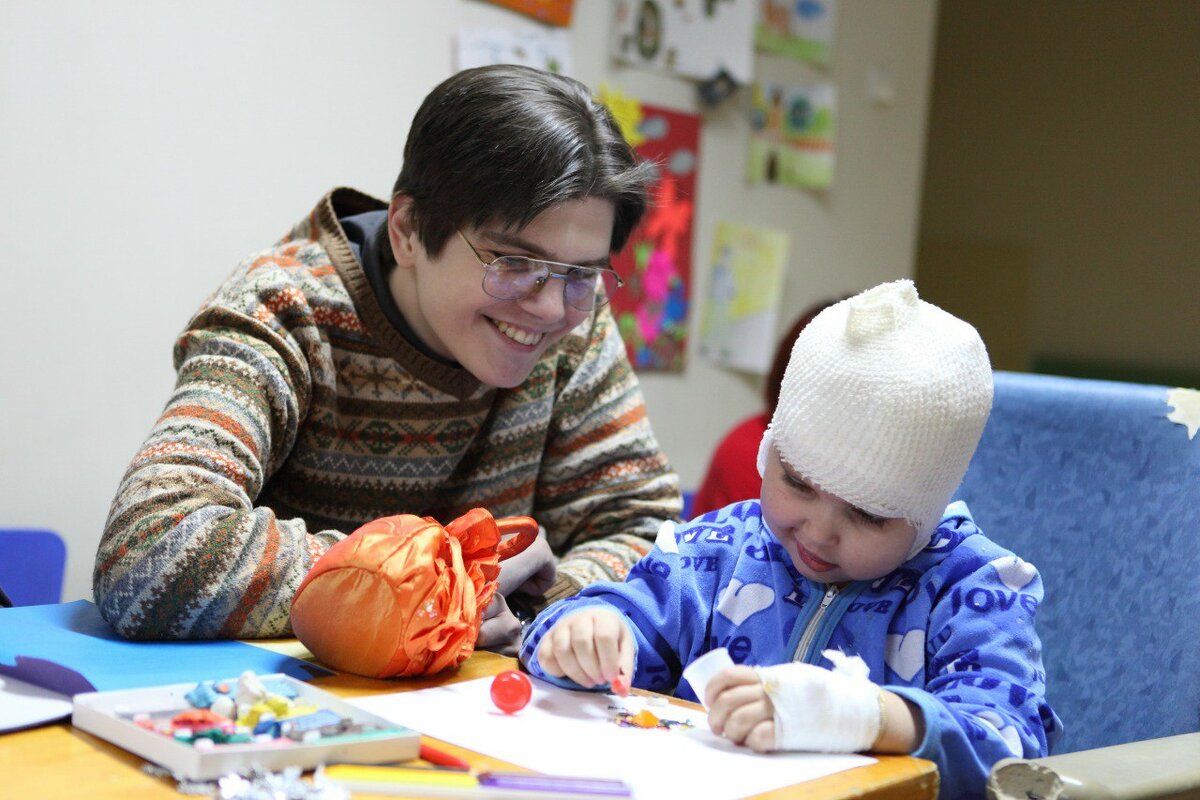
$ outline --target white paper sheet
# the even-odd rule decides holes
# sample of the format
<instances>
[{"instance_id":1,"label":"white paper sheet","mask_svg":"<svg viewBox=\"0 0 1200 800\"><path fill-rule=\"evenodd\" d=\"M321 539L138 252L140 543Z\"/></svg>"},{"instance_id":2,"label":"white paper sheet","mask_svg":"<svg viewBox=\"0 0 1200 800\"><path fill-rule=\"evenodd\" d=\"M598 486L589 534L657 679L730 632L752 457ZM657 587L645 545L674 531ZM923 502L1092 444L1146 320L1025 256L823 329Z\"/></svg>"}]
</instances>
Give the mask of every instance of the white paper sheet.
<instances>
[{"instance_id":1,"label":"white paper sheet","mask_svg":"<svg viewBox=\"0 0 1200 800\"><path fill-rule=\"evenodd\" d=\"M754 29L759 10L759 0L724 0L718 3L706 0L617 0L610 53L617 59L636 66L664 71L699 80L713 79L722 68L739 85L751 82L754 72Z\"/></svg>"},{"instance_id":2,"label":"white paper sheet","mask_svg":"<svg viewBox=\"0 0 1200 800\"><path fill-rule=\"evenodd\" d=\"M873 762L871 757L852 755L784 754L761 755L734 746L710 733L704 712L678 706L648 707L656 716L695 722L695 728L653 729L622 727L612 722L614 696L565 690L536 680L530 704L514 716L498 712L490 698L491 677L433 688L353 699L352 703L393 722L480 753L547 774L620 778L632 786L637 800L734 800Z\"/></svg>"},{"instance_id":3,"label":"white paper sheet","mask_svg":"<svg viewBox=\"0 0 1200 800\"><path fill-rule=\"evenodd\" d=\"M66 696L8 676L0 676L0 733L50 723L70 716L72 709L71 699Z\"/></svg>"},{"instance_id":4,"label":"white paper sheet","mask_svg":"<svg viewBox=\"0 0 1200 800\"><path fill-rule=\"evenodd\" d=\"M464 28L458 30L455 52L455 69L459 70L495 64L519 64L566 75L572 75L572 50L570 36L566 29L540 30L515 30L484 28Z\"/></svg>"}]
</instances>

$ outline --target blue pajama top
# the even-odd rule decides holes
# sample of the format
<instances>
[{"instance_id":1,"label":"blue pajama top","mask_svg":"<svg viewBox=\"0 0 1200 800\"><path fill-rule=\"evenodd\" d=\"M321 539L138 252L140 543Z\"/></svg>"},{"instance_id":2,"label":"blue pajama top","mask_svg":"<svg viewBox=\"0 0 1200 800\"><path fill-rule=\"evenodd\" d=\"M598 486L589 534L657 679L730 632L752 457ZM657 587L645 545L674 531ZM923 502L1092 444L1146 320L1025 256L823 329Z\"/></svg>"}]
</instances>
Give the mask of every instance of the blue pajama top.
<instances>
[{"instance_id":1,"label":"blue pajama top","mask_svg":"<svg viewBox=\"0 0 1200 800\"><path fill-rule=\"evenodd\" d=\"M924 737L913 754L937 763L943 798L983 797L989 767L1002 757L1043 757L1061 733L1061 723L1045 700L1045 675L1033 620L1044 593L1037 570L981 534L964 503L950 504L929 545L890 574L872 581L851 582L839 589L809 581L795 569L787 552L763 521L759 500L733 504L676 527L674 552L661 541L632 570L624 583L596 583L542 611L526 633L519 657L532 674L561 686L581 688L567 679L547 677L537 660L536 651L544 632L565 615L603 604L624 613L637 641L633 686L696 700L682 673L683 668L708 650L724 645L737 664L764 666L796 661L832 668L820 652L832 648L861 657L870 669L870 680L918 705L924 720Z\"/></svg>"}]
</instances>

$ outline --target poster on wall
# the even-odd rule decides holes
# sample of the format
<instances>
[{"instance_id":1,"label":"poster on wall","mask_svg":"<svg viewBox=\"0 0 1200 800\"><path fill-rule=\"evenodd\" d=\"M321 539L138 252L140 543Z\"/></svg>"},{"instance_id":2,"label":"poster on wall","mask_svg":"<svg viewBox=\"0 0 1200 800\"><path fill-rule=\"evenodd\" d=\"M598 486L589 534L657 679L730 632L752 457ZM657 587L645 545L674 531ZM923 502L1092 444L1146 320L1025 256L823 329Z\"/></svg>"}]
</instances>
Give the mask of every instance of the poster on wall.
<instances>
[{"instance_id":1,"label":"poster on wall","mask_svg":"<svg viewBox=\"0 0 1200 800\"><path fill-rule=\"evenodd\" d=\"M815 189L829 188L833 183L836 92L835 86L826 83L804 87L788 87L771 83L755 83L751 95L751 135L748 146L747 178L751 184L768 183Z\"/></svg>"},{"instance_id":2,"label":"poster on wall","mask_svg":"<svg viewBox=\"0 0 1200 800\"><path fill-rule=\"evenodd\" d=\"M712 272L702 318L700 354L717 365L758 374L765 374L769 371L775 347L777 325L789 240L787 233L776 230L723 222L717 226L712 251Z\"/></svg>"},{"instance_id":3,"label":"poster on wall","mask_svg":"<svg viewBox=\"0 0 1200 800\"><path fill-rule=\"evenodd\" d=\"M516 64L533 67L564 75L571 75L571 45L569 33L564 30L524 31L490 28L463 28L456 32L454 66L456 71L494 64Z\"/></svg>"},{"instance_id":4,"label":"poster on wall","mask_svg":"<svg viewBox=\"0 0 1200 800\"><path fill-rule=\"evenodd\" d=\"M651 189L651 201L646 214L621 253L614 257L613 265L626 284L612 299L612 308L633 365L639 371L681 372L684 366L691 266L691 243L697 176L700 119L698 115L651 106L602 86L599 98L612 110L624 134L640 157L657 165L658 171Z\"/></svg>"},{"instance_id":5,"label":"poster on wall","mask_svg":"<svg viewBox=\"0 0 1200 800\"><path fill-rule=\"evenodd\" d=\"M837 0L761 0L761 14L755 30L755 44L760 51L785 55L799 60L824 66L830 64L837 16Z\"/></svg>"},{"instance_id":6,"label":"poster on wall","mask_svg":"<svg viewBox=\"0 0 1200 800\"><path fill-rule=\"evenodd\" d=\"M754 25L758 11L758 0L618 0L611 53L617 59L631 65L662 71L699 80L710 80L724 71L736 84L748 83L753 77Z\"/></svg>"},{"instance_id":7,"label":"poster on wall","mask_svg":"<svg viewBox=\"0 0 1200 800\"><path fill-rule=\"evenodd\" d=\"M526 15L555 26L566 27L570 25L573 11L574 0L485 0L491 3Z\"/></svg>"}]
</instances>

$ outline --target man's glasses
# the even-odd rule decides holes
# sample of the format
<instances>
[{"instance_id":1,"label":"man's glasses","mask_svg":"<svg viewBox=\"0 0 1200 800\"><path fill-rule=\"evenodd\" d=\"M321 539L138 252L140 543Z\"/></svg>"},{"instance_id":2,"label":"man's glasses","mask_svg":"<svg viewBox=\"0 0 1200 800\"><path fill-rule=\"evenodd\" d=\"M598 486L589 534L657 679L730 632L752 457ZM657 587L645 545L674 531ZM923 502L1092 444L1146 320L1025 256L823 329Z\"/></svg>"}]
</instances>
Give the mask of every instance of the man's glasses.
<instances>
[{"instance_id":1,"label":"man's glasses","mask_svg":"<svg viewBox=\"0 0 1200 800\"><path fill-rule=\"evenodd\" d=\"M521 300L533 295L552 278L562 279L564 286L564 302L581 311L590 311L605 304L616 290L623 285L623 281L615 271L609 268L579 266L521 256L499 256L488 263L462 232L458 231L459 235L468 246L485 269L481 288L491 297L501 300Z\"/></svg>"}]
</instances>

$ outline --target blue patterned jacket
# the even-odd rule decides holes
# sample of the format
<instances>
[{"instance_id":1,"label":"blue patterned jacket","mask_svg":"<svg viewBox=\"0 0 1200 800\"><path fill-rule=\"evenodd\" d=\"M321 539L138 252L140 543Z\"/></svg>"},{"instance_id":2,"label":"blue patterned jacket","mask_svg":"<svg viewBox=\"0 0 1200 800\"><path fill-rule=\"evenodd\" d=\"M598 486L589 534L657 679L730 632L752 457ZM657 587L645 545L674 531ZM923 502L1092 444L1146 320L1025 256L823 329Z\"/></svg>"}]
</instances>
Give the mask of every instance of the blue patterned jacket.
<instances>
[{"instance_id":1,"label":"blue patterned jacket","mask_svg":"<svg viewBox=\"0 0 1200 800\"><path fill-rule=\"evenodd\" d=\"M923 715L925 736L913 754L937 763L944 798L983 796L989 767L1002 757L1045 757L1062 726L1046 701L1040 642L1034 630L1034 618L1044 592L1036 569L982 535L963 502L950 505L929 546L882 579L849 583L839 590L811 582L796 572L786 551L764 523L757 499L714 511L676 529L674 547L662 538L621 584L600 582L542 611L527 632L519 656L531 673L564 687L579 688L574 682L547 677L536 660L536 649L544 633L563 616L595 605L608 604L628 617L637 645L633 686L696 699L681 675L684 666L714 647L725 646L736 663L763 666L796 661L832 667L820 654L829 647L860 656L870 668L870 680L918 705Z\"/></svg>"}]
</instances>

